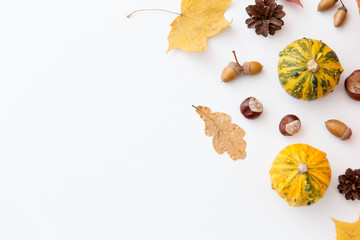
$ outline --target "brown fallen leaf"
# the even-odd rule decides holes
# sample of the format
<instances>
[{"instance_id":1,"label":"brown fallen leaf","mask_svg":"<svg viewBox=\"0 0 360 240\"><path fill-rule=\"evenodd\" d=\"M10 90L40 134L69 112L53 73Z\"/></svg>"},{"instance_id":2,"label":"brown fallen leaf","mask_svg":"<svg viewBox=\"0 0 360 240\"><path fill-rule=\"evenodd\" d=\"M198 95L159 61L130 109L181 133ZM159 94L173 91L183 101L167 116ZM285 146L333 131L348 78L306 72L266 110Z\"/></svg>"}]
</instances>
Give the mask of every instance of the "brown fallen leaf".
<instances>
[{"instance_id":1,"label":"brown fallen leaf","mask_svg":"<svg viewBox=\"0 0 360 240\"><path fill-rule=\"evenodd\" d=\"M336 239L339 240L360 240L360 217L359 220L357 222L353 223L342 222L334 219L332 220L335 222L337 237Z\"/></svg>"},{"instance_id":2,"label":"brown fallen leaf","mask_svg":"<svg viewBox=\"0 0 360 240\"><path fill-rule=\"evenodd\" d=\"M218 112L212 113L210 108L203 106L193 106L196 110L196 111L205 122L205 135L213 137L213 146L216 152L220 154L224 153L226 151L233 160L243 159L246 157L246 153L245 149L247 144L243 138L245 135L245 131L237 125L231 122L231 117L224 113Z\"/></svg>"},{"instance_id":3,"label":"brown fallen leaf","mask_svg":"<svg viewBox=\"0 0 360 240\"><path fill-rule=\"evenodd\" d=\"M288 2L292 2L297 4L301 6L302 8L303 6L300 1L301 0L285 0Z\"/></svg>"}]
</instances>

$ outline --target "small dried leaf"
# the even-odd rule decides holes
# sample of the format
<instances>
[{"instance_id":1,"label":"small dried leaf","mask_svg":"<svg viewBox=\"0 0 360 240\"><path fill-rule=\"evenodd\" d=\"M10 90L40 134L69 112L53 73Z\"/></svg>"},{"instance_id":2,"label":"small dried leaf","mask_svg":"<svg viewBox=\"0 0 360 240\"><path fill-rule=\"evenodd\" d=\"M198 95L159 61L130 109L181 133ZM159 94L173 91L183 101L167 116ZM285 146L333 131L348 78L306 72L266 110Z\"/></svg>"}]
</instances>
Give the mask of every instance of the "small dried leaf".
<instances>
[{"instance_id":1,"label":"small dried leaf","mask_svg":"<svg viewBox=\"0 0 360 240\"><path fill-rule=\"evenodd\" d=\"M359 14L360 12L360 0L357 0L358 7L359 9Z\"/></svg>"},{"instance_id":2,"label":"small dried leaf","mask_svg":"<svg viewBox=\"0 0 360 240\"><path fill-rule=\"evenodd\" d=\"M288 2L292 2L297 4L301 6L302 8L303 6L300 1L301 0L287 0ZM360 0L358 0L358 1L359 1Z\"/></svg>"},{"instance_id":3,"label":"small dried leaf","mask_svg":"<svg viewBox=\"0 0 360 240\"><path fill-rule=\"evenodd\" d=\"M359 220L357 222L353 223L342 222L334 219L332 220L335 222L337 237L336 239L339 240L360 240L360 217Z\"/></svg>"},{"instance_id":4,"label":"small dried leaf","mask_svg":"<svg viewBox=\"0 0 360 240\"><path fill-rule=\"evenodd\" d=\"M246 142L242 139L245 135L245 131L237 125L231 122L231 117L224 113L218 112L212 113L210 108L203 106L199 106L197 107L193 106L196 110L196 111L205 122L205 135L213 137L213 146L216 152L220 154L224 153L226 151L233 160L244 159L246 156L246 152L245 150L246 146Z\"/></svg>"}]
</instances>

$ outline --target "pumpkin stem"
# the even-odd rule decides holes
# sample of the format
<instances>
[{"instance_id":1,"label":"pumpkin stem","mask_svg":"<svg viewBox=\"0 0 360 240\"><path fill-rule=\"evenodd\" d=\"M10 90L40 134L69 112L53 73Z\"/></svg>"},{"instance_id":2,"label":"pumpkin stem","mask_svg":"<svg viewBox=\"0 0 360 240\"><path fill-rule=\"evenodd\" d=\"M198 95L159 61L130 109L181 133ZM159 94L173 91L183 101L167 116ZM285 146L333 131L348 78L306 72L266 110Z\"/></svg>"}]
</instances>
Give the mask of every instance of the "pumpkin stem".
<instances>
[{"instance_id":1,"label":"pumpkin stem","mask_svg":"<svg viewBox=\"0 0 360 240\"><path fill-rule=\"evenodd\" d=\"M302 174L308 172L308 166L304 163L300 163L297 168L300 174Z\"/></svg>"},{"instance_id":2,"label":"pumpkin stem","mask_svg":"<svg viewBox=\"0 0 360 240\"><path fill-rule=\"evenodd\" d=\"M310 72L316 73L319 69L319 64L314 60L316 59L312 59L307 62L307 67Z\"/></svg>"}]
</instances>

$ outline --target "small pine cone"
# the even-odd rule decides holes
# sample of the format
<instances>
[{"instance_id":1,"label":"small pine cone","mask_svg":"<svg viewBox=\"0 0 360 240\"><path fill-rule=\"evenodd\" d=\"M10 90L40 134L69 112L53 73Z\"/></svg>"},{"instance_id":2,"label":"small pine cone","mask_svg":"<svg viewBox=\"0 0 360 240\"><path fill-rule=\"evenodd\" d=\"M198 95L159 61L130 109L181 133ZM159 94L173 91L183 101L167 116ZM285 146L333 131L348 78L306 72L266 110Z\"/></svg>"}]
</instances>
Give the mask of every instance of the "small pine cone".
<instances>
[{"instance_id":1,"label":"small pine cone","mask_svg":"<svg viewBox=\"0 0 360 240\"><path fill-rule=\"evenodd\" d=\"M340 175L338 179L339 180L339 184L337 187L339 191L341 194L345 194L345 198L348 200L353 200L357 199L360 200L360 169L357 169L353 170L349 168L348 168L345 173L344 175Z\"/></svg>"},{"instance_id":2,"label":"small pine cone","mask_svg":"<svg viewBox=\"0 0 360 240\"><path fill-rule=\"evenodd\" d=\"M274 35L276 31L281 29L284 24L283 20L280 19L286 15L283 10L283 6L276 3L275 0L255 0L256 5L250 5L245 9L250 17L245 22L248 26L248 28L255 28L255 30L257 35L262 35L265 37L267 37L269 33L270 35Z\"/></svg>"}]
</instances>

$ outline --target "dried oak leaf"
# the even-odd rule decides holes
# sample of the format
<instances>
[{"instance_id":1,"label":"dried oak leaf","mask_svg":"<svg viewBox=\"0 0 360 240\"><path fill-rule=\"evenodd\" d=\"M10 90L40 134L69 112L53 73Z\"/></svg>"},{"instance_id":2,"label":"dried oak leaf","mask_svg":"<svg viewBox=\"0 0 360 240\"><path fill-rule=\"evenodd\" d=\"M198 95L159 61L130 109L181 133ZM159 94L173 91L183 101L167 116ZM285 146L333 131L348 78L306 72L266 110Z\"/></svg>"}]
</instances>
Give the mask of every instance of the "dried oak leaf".
<instances>
[{"instance_id":1,"label":"dried oak leaf","mask_svg":"<svg viewBox=\"0 0 360 240\"><path fill-rule=\"evenodd\" d=\"M343 222L333 219L334 223L335 222L337 237L336 239L339 240L360 240L360 217L359 220L357 222L353 223L349 223Z\"/></svg>"},{"instance_id":2,"label":"dried oak leaf","mask_svg":"<svg viewBox=\"0 0 360 240\"><path fill-rule=\"evenodd\" d=\"M230 4L232 0L183 0L181 4L181 13L171 24L172 28L168 37L169 45L167 52L175 48L179 48L187 52L206 50L206 42L207 38L217 34L231 23L226 20L223 15Z\"/></svg>"},{"instance_id":3,"label":"dried oak leaf","mask_svg":"<svg viewBox=\"0 0 360 240\"><path fill-rule=\"evenodd\" d=\"M301 6L302 8L303 6L300 1L301 0L285 0L288 2L292 2L297 4ZM357 0L359 1L360 1L360 0Z\"/></svg>"},{"instance_id":4,"label":"dried oak leaf","mask_svg":"<svg viewBox=\"0 0 360 240\"><path fill-rule=\"evenodd\" d=\"M207 107L203 106L193 106L196 110L196 111L205 122L205 134L208 136L213 136L213 146L216 152L220 154L224 153L226 151L233 160L244 159L246 156L246 152L245 150L246 146L246 142L242 139L245 135L245 131L237 125L231 122L231 117L224 113L218 112L212 113L211 109Z\"/></svg>"}]
</instances>

